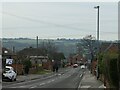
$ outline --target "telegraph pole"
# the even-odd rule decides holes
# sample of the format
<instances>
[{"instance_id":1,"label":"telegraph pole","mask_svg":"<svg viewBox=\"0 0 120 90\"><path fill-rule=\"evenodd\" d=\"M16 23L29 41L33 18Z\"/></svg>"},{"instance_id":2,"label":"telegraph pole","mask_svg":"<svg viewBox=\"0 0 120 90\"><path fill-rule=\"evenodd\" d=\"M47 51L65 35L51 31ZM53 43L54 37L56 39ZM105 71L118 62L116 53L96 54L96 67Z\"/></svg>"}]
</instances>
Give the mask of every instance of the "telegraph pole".
<instances>
[{"instance_id":1,"label":"telegraph pole","mask_svg":"<svg viewBox=\"0 0 120 90\"><path fill-rule=\"evenodd\" d=\"M13 52L15 55L15 46L13 46Z\"/></svg>"},{"instance_id":2,"label":"telegraph pole","mask_svg":"<svg viewBox=\"0 0 120 90\"><path fill-rule=\"evenodd\" d=\"M36 63L36 68L38 72L38 35L36 38L36 42L37 54L37 60L35 61Z\"/></svg>"},{"instance_id":3,"label":"telegraph pole","mask_svg":"<svg viewBox=\"0 0 120 90\"><path fill-rule=\"evenodd\" d=\"M38 50L38 35L36 38L37 44L36 42L36 47Z\"/></svg>"}]
</instances>

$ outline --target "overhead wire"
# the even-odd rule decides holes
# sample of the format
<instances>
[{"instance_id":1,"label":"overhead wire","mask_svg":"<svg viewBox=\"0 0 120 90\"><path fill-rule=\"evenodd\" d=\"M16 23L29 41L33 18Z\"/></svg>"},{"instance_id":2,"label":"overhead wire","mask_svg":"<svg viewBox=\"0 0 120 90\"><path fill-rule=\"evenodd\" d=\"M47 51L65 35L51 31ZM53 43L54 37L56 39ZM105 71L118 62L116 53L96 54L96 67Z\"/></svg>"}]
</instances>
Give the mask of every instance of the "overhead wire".
<instances>
[{"instance_id":1,"label":"overhead wire","mask_svg":"<svg viewBox=\"0 0 120 90\"><path fill-rule=\"evenodd\" d=\"M8 15L21 19L22 19L33 22L37 22L38 23L51 25L55 27L60 27L74 30L81 31L88 32L88 29L82 28L78 28L65 25L57 24L49 22L44 21L42 20L36 19L29 17L21 16L13 14L6 12L3 11L2 13ZM31 27L7 27L2 29L10 29L23 28L33 28ZM104 31L101 31L101 33L106 33L117 34L117 32L112 32L108 31L110 32L106 31L108 32ZM97 31L91 30L89 31L91 32L95 32ZM39 28L42 26L38 27L32 27L35 28ZM44 27L43 25L42 28Z\"/></svg>"}]
</instances>

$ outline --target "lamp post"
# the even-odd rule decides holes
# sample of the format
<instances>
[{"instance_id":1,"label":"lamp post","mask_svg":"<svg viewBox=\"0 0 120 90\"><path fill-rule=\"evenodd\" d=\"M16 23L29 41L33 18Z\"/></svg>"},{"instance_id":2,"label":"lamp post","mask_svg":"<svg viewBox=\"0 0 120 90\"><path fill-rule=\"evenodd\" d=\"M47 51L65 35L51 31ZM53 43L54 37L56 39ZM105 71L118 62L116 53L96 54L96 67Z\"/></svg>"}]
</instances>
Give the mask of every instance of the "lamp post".
<instances>
[{"instance_id":1,"label":"lamp post","mask_svg":"<svg viewBox=\"0 0 120 90\"><path fill-rule=\"evenodd\" d=\"M96 6L93 8L97 9L98 13L97 11L97 37L98 49L98 54L99 52L99 10L100 6ZM98 60L98 55L97 57L97 80L99 77L99 73Z\"/></svg>"},{"instance_id":2,"label":"lamp post","mask_svg":"<svg viewBox=\"0 0 120 90\"><path fill-rule=\"evenodd\" d=\"M98 10L97 15L97 39L99 42L99 10L100 6L95 6L94 8Z\"/></svg>"}]
</instances>

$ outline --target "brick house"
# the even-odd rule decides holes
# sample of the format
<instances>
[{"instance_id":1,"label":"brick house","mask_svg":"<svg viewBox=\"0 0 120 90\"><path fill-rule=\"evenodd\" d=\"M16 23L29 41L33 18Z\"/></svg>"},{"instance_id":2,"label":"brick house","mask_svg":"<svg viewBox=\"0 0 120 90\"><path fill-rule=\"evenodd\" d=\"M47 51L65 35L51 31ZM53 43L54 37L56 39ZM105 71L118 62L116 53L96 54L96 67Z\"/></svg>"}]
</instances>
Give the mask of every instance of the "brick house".
<instances>
[{"instance_id":1,"label":"brick house","mask_svg":"<svg viewBox=\"0 0 120 90\"><path fill-rule=\"evenodd\" d=\"M97 63L97 59L96 59L92 61L92 74L96 75Z\"/></svg>"},{"instance_id":2,"label":"brick house","mask_svg":"<svg viewBox=\"0 0 120 90\"><path fill-rule=\"evenodd\" d=\"M38 64L38 66L44 68L42 69L46 69L50 70L51 68L51 62L48 57L49 56L29 56L30 60L31 61L33 66L36 64Z\"/></svg>"},{"instance_id":3,"label":"brick house","mask_svg":"<svg viewBox=\"0 0 120 90\"><path fill-rule=\"evenodd\" d=\"M86 60L82 55L78 54L72 56L70 56L69 59L70 64L72 65L76 63L80 65L82 64L86 64Z\"/></svg>"},{"instance_id":4,"label":"brick house","mask_svg":"<svg viewBox=\"0 0 120 90\"><path fill-rule=\"evenodd\" d=\"M32 63L32 67L30 69L30 73L34 73L38 70L42 69L46 69L50 70L51 68L51 62L48 57L49 56L44 55L44 54L41 49L37 48L35 48L29 47L31 48L26 48L18 52L18 54L21 60L22 58L23 57L28 58L31 62Z\"/></svg>"}]
</instances>

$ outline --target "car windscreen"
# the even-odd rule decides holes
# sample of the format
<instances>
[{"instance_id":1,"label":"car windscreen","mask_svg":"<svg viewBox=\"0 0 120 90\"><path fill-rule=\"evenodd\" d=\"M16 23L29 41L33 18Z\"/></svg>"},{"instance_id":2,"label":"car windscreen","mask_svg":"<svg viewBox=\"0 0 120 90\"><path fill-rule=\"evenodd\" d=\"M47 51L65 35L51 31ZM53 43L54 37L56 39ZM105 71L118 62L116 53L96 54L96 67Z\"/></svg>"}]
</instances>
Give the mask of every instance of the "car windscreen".
<instances>
[{"instance_id":1,"label":"car windscreen","mask_svg":"<svg viewBox=\"0 0 120 90\"><path fill-rule=\"evenodd\" d=\"M9 68L5 68L5 71L9 71L11 69Z\"/></svg>"}]
</instances>

